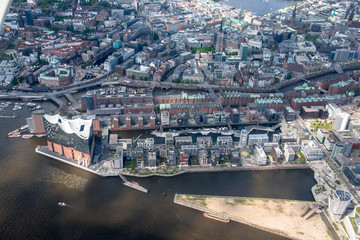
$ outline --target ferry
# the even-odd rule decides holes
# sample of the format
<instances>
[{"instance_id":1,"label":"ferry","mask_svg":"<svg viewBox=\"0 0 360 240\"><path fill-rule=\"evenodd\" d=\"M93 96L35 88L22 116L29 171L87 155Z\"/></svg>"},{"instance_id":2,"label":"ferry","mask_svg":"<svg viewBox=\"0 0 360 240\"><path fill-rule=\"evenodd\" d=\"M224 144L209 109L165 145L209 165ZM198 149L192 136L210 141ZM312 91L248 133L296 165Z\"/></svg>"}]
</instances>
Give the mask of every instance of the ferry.
<instances>
[{"instance_id":1,"label":"ferry","mask_svg":"<svg viewBox=\"0 0 360 240\"><path fill-rule=\"evenodd\" d=\"M226 218L221 218L223 217L216 216L210 213L205 212L204 211L203 216L214 220L220 221L225 223L229 223L230 221L230 219Z\"/></svg>"},{"instance_id":2,"label":"ferry","mask_svg":"<svg viewBox=\"0 0 360 240\"><path fill-rule=\"evenodd\" d=\"M67 207L67 204L63 202L58 202L58 206L63 207Z\"/></svg>"}]
</instances>

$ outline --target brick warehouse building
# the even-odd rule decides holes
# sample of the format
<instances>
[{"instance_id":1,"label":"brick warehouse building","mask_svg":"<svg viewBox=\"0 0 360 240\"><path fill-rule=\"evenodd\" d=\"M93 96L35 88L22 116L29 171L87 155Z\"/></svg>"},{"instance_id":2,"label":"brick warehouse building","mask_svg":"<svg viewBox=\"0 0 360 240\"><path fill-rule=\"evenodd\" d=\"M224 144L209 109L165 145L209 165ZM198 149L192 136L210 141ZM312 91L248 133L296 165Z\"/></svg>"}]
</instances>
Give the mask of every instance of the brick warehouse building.
<instances>
[{"instance_id":1,"label":"brick warehouse building","mask_svg":"<svg viewBox=\"0 0 360 240\"><path fill-rule=\"evenodd\" d=\"M78 161L79 164L90 165L92 162L93 153L95 144L92 127L92 120L88 120L78 119L70 120L62 117L58 114L53 116L45 114L43 118L44 120L44 126L47 138L47 144L50 151L61 155L73 160Z\"/></svg>"},{"instance_id":2,"label":"brick warehouse building","mask_svg":"<svg viewBox=\"0 0 360 240\"><path fill-rule=\"evenodd\" d=\"M153 96L150 94L126 94L106 95L102 95L96 91L89 91L86 95L81 96L81 110L84 111L94 110L102 107L106 108L111 107L120 107L126 105L130 106L132 104L142 104L153 103ZM151 105L150 108L154 108Z\"/></svg>"},{"instance_id":3,"label":"brick warehouse building","mask_svg":"<svg viewBox=\"0 0 360 240\"><path fill-rule=\"evenodd\" d=\"M200 93L191 95L184 92L180 93L182 94L168 95L162 96L158 96L158 104L177 104L188 103L207 102L212 102L211 94L207 93L203 94Z\"/></svg>"},{"instance_id":4,"label":"brick warehouse building","mask_svg":"<svg viewBox=\"0 0 360 240\"><path fill-rule=\"evenodd\" d=\"M338 82L347 80L349 77L350 76L346 73L339 73L341 74L328 75L321 78L317 81L317 85L323 89L328 90L328 89L330 85Z\"/></svg>"}]
</instances>

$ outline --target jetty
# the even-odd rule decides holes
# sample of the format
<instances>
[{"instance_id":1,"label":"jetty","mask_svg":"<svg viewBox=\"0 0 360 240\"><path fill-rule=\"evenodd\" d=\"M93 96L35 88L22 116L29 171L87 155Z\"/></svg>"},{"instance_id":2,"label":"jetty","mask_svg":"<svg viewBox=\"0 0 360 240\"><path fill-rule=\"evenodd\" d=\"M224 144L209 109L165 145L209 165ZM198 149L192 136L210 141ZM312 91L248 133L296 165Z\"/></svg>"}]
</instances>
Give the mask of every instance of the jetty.
<instances>
[{"instance_id":1,"label":"jetty","mask_svg":"<svg viewBox=\"0 0 360 240\"><path fill-rule=\"evenodd\" d=\"M128 181L125 177L126 176L123 176L120 172L119 176L123 181L123 183L124 185L135 189L141 191L145 193L148 193L148 189L145 188L141 186L137 183Z\"/></svg>"}]
</instances>

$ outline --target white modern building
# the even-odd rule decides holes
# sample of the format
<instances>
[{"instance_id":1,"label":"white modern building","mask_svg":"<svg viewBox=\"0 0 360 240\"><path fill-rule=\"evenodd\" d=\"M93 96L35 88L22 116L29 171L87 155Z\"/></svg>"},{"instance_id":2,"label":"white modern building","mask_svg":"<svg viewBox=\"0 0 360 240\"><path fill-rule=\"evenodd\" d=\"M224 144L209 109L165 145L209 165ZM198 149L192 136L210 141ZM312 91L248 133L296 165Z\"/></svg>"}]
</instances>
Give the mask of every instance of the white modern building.
<instances>
[{"instance_id":1,"label":"white modern building","mask_svg":"<svg viewBox=\"0 0 360 240\"><path fill-rule=\"evenodd\" d=\"M307 160L309 161L320 160L322 159L324 155L323 151L317 142L313 140L303 140L301 143L301 151L304 155Z\"/></svg>"},{"instance_id":2,"label":"white modern building","mask_svg":"<svg viewBox=\"0 0 360 240\"><path fill-rule=\"evenodd\" d=\"M262 144L268 142L269 142L269 138L267 134L249 134L248 137L248 145L250 145L250 146L254 144Z\"/></svg>"},{"instance_id":3,"label":"white modern building","mask_svg":"<svg viewBox=\"0 0 360 240\"><path fill-rule=\"evenodd\" d=\"M293 161L295 160L295 152L293 148L289 146L290 147L284 148L284 158L286 162Z\"/></svg>"},{"instance_id":4,"label":"white modern building","mask_svg":"<svg viewBox=\"0 0 360 240\"><path fill-rule=\"evenodd\" d=\"M328 118L333 119L342 112L341 108L339 108L336 104L332 103L330 103L326 105L326 109L328 110Z\"/></svg>"},{"instance_id":5,"label":"white modern building","mask_svg":"<svg viewBox=\"0 0 360 240\"><path fill-rule=\"evenodd\" d=\"M241 130L240 135L240 142L239 140L240 147L245 147L247 146L248 136L248 131L246 129L242 129L244 130Z\"/></svg>"},{"instance_id":6,"label":"white modern building","mask_svg":"<svg viewBox=\"0 0 360 240\"><path fill-rule=\"evenodd\" d=\"M340 114L335 117L335 120L333 125L333 129L339 131L346 130L349 120L350 116L349 114L345 112L341 112Z\"/></svg>"},{"instance_id":7,"label":"white modern building","mask_svg":"<svg viewBox=\"0 0 360 240\"><path fill-rule=\"evenodd\" d=\"M257 164L261 166L263 166L267 164L267 157L265 152L261 146L260 145L256 145L254 150L256 161L257 159Z\"/></svg>"},{"instance_id":8,"label":"white modern building","mask_svg":"<svg viewBox=\"0 0 360 240\"><path fill-rule=\"evenodd\" d=\"M329 196L329 207L328 209L329 213L333 219L333 220L338 221L340 220L345 212L351 201L351 197L350 193L347 192L342 190L336 190L333 194Z\"/></svg>"}]
</instances>

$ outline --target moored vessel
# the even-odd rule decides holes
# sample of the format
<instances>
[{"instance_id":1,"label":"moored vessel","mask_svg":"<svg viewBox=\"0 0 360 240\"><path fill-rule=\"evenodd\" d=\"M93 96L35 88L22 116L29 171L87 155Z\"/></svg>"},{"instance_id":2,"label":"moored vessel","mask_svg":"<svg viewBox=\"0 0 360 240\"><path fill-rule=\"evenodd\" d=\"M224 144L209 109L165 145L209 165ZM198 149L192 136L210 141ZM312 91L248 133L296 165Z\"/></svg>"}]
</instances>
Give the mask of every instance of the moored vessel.
<instances>
[{"instance_id":1,"label":"moored vessel","mask_svg":"<svg viewBox=\"0 0 360 240\"><path fill-rule=\"evenodd\" d=\"M204 212L203 215L204 216L211 219L219 221L226 223L229 223L230 221L230 219L217 216L214 215L210 213L206 212Z\"/></svg>"}]
</instances>

